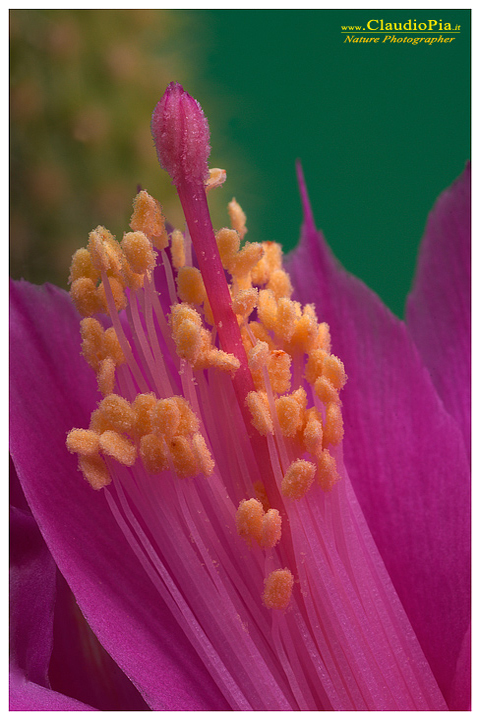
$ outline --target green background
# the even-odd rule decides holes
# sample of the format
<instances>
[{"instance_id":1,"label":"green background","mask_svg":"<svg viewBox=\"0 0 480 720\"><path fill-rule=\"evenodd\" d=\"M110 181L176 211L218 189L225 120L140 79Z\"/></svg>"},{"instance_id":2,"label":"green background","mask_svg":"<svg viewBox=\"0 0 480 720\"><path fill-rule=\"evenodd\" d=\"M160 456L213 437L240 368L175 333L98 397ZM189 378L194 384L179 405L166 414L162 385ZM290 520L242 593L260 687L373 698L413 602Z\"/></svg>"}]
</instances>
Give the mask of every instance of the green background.
<instances>
[{"instance_id":1,"label":"green background","mask_svg":"<svg viewBox=\"0 0 480 720\"><path fill-rule=\"evenodd\" d=\"M298 242L301 214L295 172L296 157L302 161L317 224L343 265L370 285L401 317L426 219L438 195L460 174L470 154L470 10L340 10L13 11L12 85L14 94L12 130L13 191L12 274L38 282L50 280L66 285L68 258L97 223L105 224L117 235L125 228L137 182L168 204L169 186L155 165L155 153L148 136L149 115L169 80L177 80L200 101L210 121L212 140L211 165L228 169L228 181L212 201L214 226L227 223L226 204L234 194L247 214L250 240L278 240L288 249ZM450 44L346 44L340 26L364 26L372 17L394 22L437 20L461 25L461 32Z\"/></svg>"}]
</instances>

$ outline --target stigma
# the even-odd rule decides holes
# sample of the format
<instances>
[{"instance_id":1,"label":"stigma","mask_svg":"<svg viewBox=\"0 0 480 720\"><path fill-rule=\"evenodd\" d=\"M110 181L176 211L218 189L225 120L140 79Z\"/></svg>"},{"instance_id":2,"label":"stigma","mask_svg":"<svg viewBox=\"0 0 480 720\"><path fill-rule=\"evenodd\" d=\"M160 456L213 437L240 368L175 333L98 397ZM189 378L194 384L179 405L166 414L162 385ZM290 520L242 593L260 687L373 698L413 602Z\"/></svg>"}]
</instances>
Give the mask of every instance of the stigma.
<instances>
[{"instance_id":1,"label":"stigma","mask_svg":"<svg viewBox=\"0 0 480 720\"><path fill-rule=\"evenodd\" d=\"M225 170L208 170L209 140L208 126L199 105L176 84L171 84L153 114L152 131L160 161L175 183L186 217L186 228L168 228L160 202L143 189L134 199L129 227L119 241L102 225L91 231L87 245L73 255L70 271L71 297L82 318L80 325L83 355L96 377L100 398L87 428L75 428L67 435L67 449L78 456L79 467L87 482L97 491L131 476L139 486L165 488L182 483L191 488L207 483L229 499L223 521L230 524L249 553L265 555L264 587L257 590L266 608L286 611L294 591L294 568L280 567L282 541L290 535L289 516L292 505L306 513L312 487L327 494L341 478L337 466L343 435L340 394L347 379L342 361L332 353L329 326L318 319L314 305L296 302L290 277L284 269L282 247L274 242L244 241L248 231L246 214L234 197L227 206L230 226L213 230L205 195L226 182Z\"/></svg>"}]
</instances>

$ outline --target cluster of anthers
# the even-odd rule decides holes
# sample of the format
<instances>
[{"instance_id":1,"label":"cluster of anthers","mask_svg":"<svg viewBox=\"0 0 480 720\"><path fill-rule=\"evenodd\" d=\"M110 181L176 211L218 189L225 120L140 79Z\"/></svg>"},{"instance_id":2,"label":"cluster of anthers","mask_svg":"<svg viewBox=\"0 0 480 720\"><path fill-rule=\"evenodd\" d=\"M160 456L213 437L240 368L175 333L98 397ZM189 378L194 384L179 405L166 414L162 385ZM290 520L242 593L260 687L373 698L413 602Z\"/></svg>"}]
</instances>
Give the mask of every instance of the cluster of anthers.
<instances>
[{"instance_id":1,"label":"cluster of anthers","mask_svg":"<svg viewBox=\"0 0 480 720\"><path fill-rule=\"evenodd\" d=\"M186 231L167 230L160 204L143 189L136 197L128 231L119 242L102 226L90 232L88 246L75 252L70 270L71 296L81 316L82 353L97 375L99 392L104 396L92 415L89 429L73 429L67 437L67 448L78 455L80 470L96 490L110 484L117 463L133 470L139 462L150 476L168 471L178 478L212 476L220 448L208 392L218 383L218 374L229 377L243 420L242 424L259 476L247 479L247 472L224 488L243 489L234 519L237 531L250 547L273 548L281 541L282 521L288 520L288 503L302 500L315 481L327 493L339 479L334 450L344 435L339 393L347 380L342 361L332 354L328 324L318 322L314 306L292 300L293 290L288 273L283 268L281 246L274 242L245 242L246 216L234 198L228 206L231 227L212 231L205 194L225 181L224 170L207 170L208 126L198 105L173 83L155 110L152 129L161 161L176 183L187 221ZM267 607L286 608L294 585L290 569L274 569L266 578L263 598ZM156 292L155 274L160 272L169 298Z\"/></svg>"}]
</instances>

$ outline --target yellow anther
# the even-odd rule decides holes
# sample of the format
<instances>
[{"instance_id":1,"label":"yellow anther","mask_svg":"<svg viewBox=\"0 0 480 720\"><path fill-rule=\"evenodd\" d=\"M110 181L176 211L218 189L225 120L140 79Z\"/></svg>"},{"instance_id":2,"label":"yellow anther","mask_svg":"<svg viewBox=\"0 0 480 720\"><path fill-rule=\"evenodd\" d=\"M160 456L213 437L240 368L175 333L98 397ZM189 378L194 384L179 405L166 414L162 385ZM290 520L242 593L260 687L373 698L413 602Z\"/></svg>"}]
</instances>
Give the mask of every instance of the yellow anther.
<instances>
[{"instance_id":1,"label":"yellow anther","mask_svg":"<svg viewBox=\"0 0 480 720\"><path fill-rule=\"evenodd\" d=\"M252 538L256 540L260 543L261 539L262 523L264 512L261 502L254 498L241 501L237 510L235 519L238 534L246 540L251 542Z\"/></svg>"},{"instance_id":2,"label":"yellow anther","mask_svg":"<svg viewBox=\"0 0 480 720\"><path fill-rule=\"evenodd\" d=\"M73 282L70 290L70 294L76 308L81 315L88 317L94 315L102 310L102 304L97 292L96 284L89 278L85 277L81 277Z\"/></svg>"},{"instance_id":3,"label":"yellow anther","mask_svg":"<svg viewBox=\"0 0 480 720\"><path fill-rule=\"evenodd\" d=\"M327 355L324 360L323 367L323 374L331 383L337 391L341 390L344 386L347 380L347 376L342 361L334 355Z\"/></svg>"},{"instance_id":4,"label":"yellow anther","mask_svg":"<svg viewBox=\"0 0 480 720\"><path fill-rule=\"evenodd\" d=\"M307 362L305 366L305 377L308 383L313 385L318 377L322 374L324 362L327 355L323 349L314 349L310 354Z\"/></svg>"},{"instance_id":5,"label":"yellow anther","mask_svg":"<svg viewBox=\"0 0 480 720\"><path fill-rule=\"evenodd\" d=\"M256 497L261 503L265 512L266 512L270 509L270 505L264 484L260 481L256 481L258 482L253 483L253 488L255 492Z\"/></svg>"},{"instance_id":6,"label":"yellow anther","mask_svg":"<svg viewBox=\"0 0 480 720\"><path fill-rule=\"evenodd\" d=\"M173 266L177 269L182 268L185 264L186 261L185 254L184 237L180 230L173 230L171 237L171 254Z\"/></svg>"},{"instance_id":7,"label":"yellow anther","mask_svg":"<svg viewBox=\"0 0 480 720\"><path fill-rule=\"evenodd\" d=\"M301 427L303 419L300 404L291 396L281 396L275 400L275 407L281 431L284 437L293 437Z\"/></svg>"},{"instance_id":8,"label":"yellow anther","mask_svg":"<svg viewBox=\"0 0 480 720\"><path fill-rule=\"evenodd\" d=\"M100 447L102 452L110 456L123 465L130 467L135 463L136 457L136 448L127 438L114 431L105 431L100 437Z\"/></svg>"},{"instance_id":9,"label":"yellow anther","mask_svg":"<svg viewBox=\"0 0 480 720\"><path fill-rule=\"evenodd\" d=\"M132 290L138 290L144 286L145 275L144 273L140 274L134 272L130 266L125 257L122 270L122 279L126 287L130 288Z\"/></svg>"},{"instance_id":10,"label":"yellow anther","mask_svg":"<svg viewBox=\"0 0 480 720\"><path fill-rule=\"evenodd\" d=\"M242 241L247 231L246 224L246 216L244 212L234 197L228 205L228 211L232 228L237 232Z\"/></svg>"},{"instance_id":11,"label":"yellow anther","mask_svg":"<svg viewBox=\"0 0 480 720\"><path fill-rule=\"evenodd\" d=\"M278 300L277 307L277 312L274 330L277 336L287 341L288 342L293 335L295 327L295 323L301 315L300 304L283 297Z\"/></svg>"},{"instance_id":12,"label":"yellow anther","mask_svg":"<svg viewBox=\"0 0 480 720\"><path fill-rule=\"evenodd\" d=\"M190 320L186 320L181 323L173 336L176 346L176 350L179 357L186 360L193 365L198 361L201 352L203 343L201 328L197 324Z\"/></svg>"},{"instance_id":13,"label":"yellow anther","mask_svg":"<svg viewBox=\"0 0 480 720\"><path fill-rule=\"evenodd\" d=\"M145 468L150 474L155 474L168 468L168 456L165 441L159 438L154 434L146 434L140 438L140 457Z\"/></svg>"},{"instance_id":14,"label":"yellow anther","mask_svg":"<svg viewBox=\"0 0 480 720\"><path fill-rule=\"evenodd\" d=\"M307 396L306 392L303 387L299 387L294 393L292 393L291 397L294 398L299 405L301 409L303 416L306 412L307 400Z\"/></svg>"},{"instance_id":15,"label":"yellow anther","mask_svg":"<svg viewBox=\"0 0 480 720\"><path fill-rule=\"evenodd\" d=\"M202 472L206 477L212 474L215 464L204 438L200 433L195 433L192 438L192 449L198 468L198 472Z\"/></svg>"},{"instance_id":16,"label":"yellow anther","mask_svg":"<svg viewBox=\"0 0 480 720\"><path fill-rule=\"evenodd\" d=\"M292 573L286 567L285 569L272 571L266 579L263 596L263 601L266 607L270 609L278 609L285 610L290 602L294 580Z\"/></svg>"},{"instance_id":17,"label":"yellow anther","mask_svg":"<svg viewBox=\"0 0 480 720\"><path fill-rule=\"evenodd\" d=\"M252 282L256 285L263 285L267 283L273 271L281 268L282 264L282 247L277 243L269 241L261 243L264 250L264 255L252 270Z\"/></svg>"},{"instance_id":18,"label":"yellow anther","mask_svg":"<svg viewBox=\"0 0 480 720\"><path fill-rule=\"evenodd\" d=\"M165 228L165 223L160 204L143 189L136 197L134 201L134 210L130 222L130 227L135 231L141 231L150 237L155 247L160 250L165 249L168 245L168 237Z\"/></svg>"},{"instance_id":19,"label":"yellow anther","mask_svg":"<svg viewBox=\"0 0 480 720\"><path fill-rule=\"evenodd\" d=\"M111 430L115 428L109 420L98 407L96 410L92 412L90 420L89 429L96 433L100 435L107 430Z\"/></svg>"},{"instance_id":20,"label":"yellow anther","mask_svg":"<svg viewBox=\"0 0 480 720\"><path fill-rule=\"evenodd\" d=\"M306 460L298 459L291 464L282 480L281 487L282 494L289 498L297 500L303 498L309 489L314 479L316 468L314 464Z\"/></svg>"},{"instance_id":21,"label":"yellow anther","mask_svg":"<svg viewBox=\"0 0 480 720\"><path fill-rule=\"evenodd\" d=\"M326 407L326 413L325 422L323 430L323 443L324 447L328 445L336 445L342 441L344 432L342 415L340 405L336 403L329 403Z\"/></svg>"},{"instance_id":22,"label":"yellow anther","mask_svg":"<svg viewBox=\"0 0 480 720\"><path fill-rule=\"evenodd\" d=\"M202 323L200 315L194 308L187 304L183 303L179 303L172 306L169 321L174 336L183 321L190 320L199 327L201 327Z\"/></svg>"},{"instance_id":23,"label":"yellow anther","mask_svg":"<svg viewBox=\"0 0 480 720\"><path fill-rule=\"evenodd\" d=\"M68 433L66 442L67 448L71 453L76 453L87 456L90 456L98 454L99 448L99 436L94 432L90 430L80 429L73 429Z\"/></svg>"},{"instance_id":24,"label":"yellow anther","mask_svg":"<svg viewBox=\"0 0 480 720\"><path fill-rule=\"evenodd\" d=\"M199 471L195 456L190 442L185 436L176 436L169 442L169 448L175 471L178 477L194 477Z\"/></svg>"},{"instance_id":25,"label":"yellow anther","mask_svg":"<svg viewBox=\"0 0 480 720\"><path fill-rule=\"evenodd\" d=\"M129 432L133 425L135 418L134 412L129 402L119 395L114 394L110 394L100 402L99 408L112 427L119 432Z\"/></svg>"},{"instance_id":26,"label":"yellow anther","mask_svg":"<svg viewBox=\"0 0 480 720\"><path fill-rule=\"evenodd\" d=\"M318 325L317 336L315 342L315 347L319 348L328 354L331 350L331 341L329 325L324 322Z\"/></svg>"},{"instance_id":27,"label":"yellow anther","mask_svg":"<svg viewBox=\"0 0 480 720\"><path fill-rule=\"evenodd\" d=\"M279 541L281 537L281 529L282 523L280 513L275 509L269 509L262 519L261 535L260 542L261 547L268 548L273 548Z\"/></svg>"},{"instance_id":28,"label":"yellow anther","mask_svg":"<svg viewBox=\"0 0 480 720\"><path fill-rule=\"evenodd\" d=\"M250 391L246 397L246 403L252 415L252 424L258 431L262 435L266 435L269 433L273 433L273 424L266 394L260 391Z\"/></svg>"},{"instance_id":29,"label":"yellow anther","mask_svg":"<svg viewBox=\"0 0 480 720\"><path fill-rule=\"evenodd\" d=\"M325 376L321 376L317 378L314 384L314 389L315 393L320 400L325 404L332 403L339 403L340 401L337 392L329 380Z\"/></svg>"},{"instance_id":30,"label":"yellow anther","mask_svg":"<svg viewBox=\"0 0 480 720\"><path fill-rule=\"evenodd\" d=\"M324 491L328 491L332 489L335 484L339 479L339 474L337 470L335 458L330 454L328 450L324 450L318 457L318 465L316 479Z\"/></svg>"},{"instance_id":31,"label":"yellow anther","mask_svg":"<svg viewBox=\"0 0 480 720\"><path fill-rule=\"evenodd\" d=\"M213 189L219 187L223 185L226 179L227 175L224 169L215 168L211 168L209 171L209 176L205 185L207 194Z\"/></svg>"},{"instance_id":32,"label":"yellow anther","mask_svg":"<svg viewBox=\"0 0 480 720\"><path fill-rule=\"evenodd\" d=\"M314 349L318 334L318 325L313 305L306 305L303 310L302 316L296 319L295 324L294 331L290 341L292 348L296 351L311 353ZM311 307L312 311L309 310Z\"/></svg>"},{"instance_id":33,"label":"yellow anther","mask_svg":"<svg viewBox=\"0 0 480 720\"><path fill-rule=\"evenodd\" d=\"M177 284L178 294L181 300L188 303L199 305L205 301L206 297L206 292L202 276L198 268L192 267L183 267L178 269L177 280Z\"/></svg>"},{"instance_id":34,"label":"yellow anther","mask_svg":"<svg viewBox=\"0 0 480 720\"><path fill-rule=\"evenodd\" d=\"M88 249L90 253L93 265L99 272L102 270L113 273L116 275L120 275L123 263L122 258L122 252L120 247L111 233L104 226L99 226L89 234L89 238Z\"/></svg>"},{"instance_id":35,"label":"yellow anther","mask_svg":"<svg viewBox=\"0 0 480 720\"><path fill-rule=\"evenodd\" d=\"M101 361L97 376L98 387L101 394L105 396L113 393L115 386L115 368L116 366L114 361L110 356Z\"/></svg>"},{"instance_id":36,"label":"yellow anther","mask_svg":"<svg viewBox=\"0 0 480 720\"><path fill-rule=\"evenodd\" d=\"M247 275L263 255L263 246L259 243L251 243L247 242L244 246L229 263L227 268L233 275L241 277Z\"/></svg>"},{"instance_id":37,"label":"yellow anther","mask_svg":"<svg viewBox=\"0 0 480 720\"><path fill-rule=\"evenodd\" d=\"M266 329L261 323L256 321L252 321L247 325L250 331L257 339L267 343L270 349L275 349L275 345L273 340Z\"/></svg>"},{"instance_id":38,"label":"yellow anther","mask_svg":"<svg viewBox=\"0 0 480 720\"><path fill-rule=\"evenodd\" d=\"M80 470L93 489L98 490L104 487L110 483L112 478L111 477L105 462L99 455L91 457L80 455L78 461Z\"/></svg>"},{"instance_id":39,"label":"yellow anther","mask_svg":"<svg viewBox=\"0 0 480 720\"><path fill-rule=\"evenodd\" d=\"M134 428L136 435L140 437L151 433L153 429L152 422L151 413L157 402L156 396L152 393L145 394L138 394L132 404L132 408L135 417L134 424Z\"/></svg>"},{"instance_id":40,"label":"yellow anther","mask_svg":"<svg viewBox=\"0 0 480 720\"><path fill-rule=\"evenodd\" d=\"M89 365L97 372L104 355L104 331L102 326L99 321L93 318L83 318L80 323L80 330L82 341L82 353Z\"/></svg>"},{"instance_id":41,"label":"yellow anther","mask_svg":"<svg viewBox=\"0 0 480 720\"><path fill-rule=\"evenodd\" d=\"M318 413L314 408L313 411L309 411L303 434L304 443L307 451L314 455L316 455L322 451L323 429L322 423Z\"/></svg>"},{"instance_id":42,"label":"yellow anther","mask_svg":"<svg viewBox=\"0 0 480 720\"><path fill-rule=\"evenodd\" d=\"M258 341L248 352L248 363L251 371L254 376L258 375L261 377L263 372L263 368L266 367L270 353L269 348L266 342Z\"/></svg>"},{"instance_id":43,"label":"yellow anther","mask_svg":"<svg viewBox=\"0 0 480 720\"><path fill-rule=\"evenodd\" d=\"M205 362L206 360L207 367L214 367L225 372L235 373L240 366L240 362L236 356L230 353L227 353L213 346L206 355Z\"/></svg>"},{"instance_id":44,"label":"yellow anther","mask_svg":"<svg viewBox=\"0 0 480 720\"><path fill-rule=\"evenodd\" d=\"M273 350L270 354L267 363L268 371L270 382L273 392L281 394L288 392L291 385L291 374L290 370L291 362L291 358L289 354L282 350Z\"/></svg>"},{"instance_id":45,"label":"yellow anther","mask_svg":"<svg viewBox=\"0 0 480 720\"><path fill-rule=\"evenodd\" d=\"M152 244L146 235L140 231L125 233L121 242L121 246L125 255L127 262L134 273L138 274L151 273L155 266L156 262L156 258Z\"/></svg>"},{"instance_id":46,"label":"yellow anther","mask_svg":"<svg viewBox=\"0 0 480 720\"><path fill-rule=\"evenodd\" d=\"M289 275L282 269L277 269L272 272L268 281L267 288L272 291L277 301L283 297L290 298L293 292L293 287L292 287Z\"/></svg>"},{"instance_id":47,"label":"yellow anther","mask_svg":"<svg viewBox=\"0 0 480 720\"><path fill-rule=\"evenodd\" d=\"M176 435L179 427L181 417L179 408L175 398L160 399L151 410L150 415L153 430L165 436L169 439Z\"/></svg>"},{"instance_id":48,"label":"yellow anther","mask_svg":"<svg viewBox=\"0 0 480 720\"><path fill-rule=\"evenodd\" d=\"M233 298L232 305L234 313L243 317L244 318L248 317L256 306L258 299L258 290L255 288L251 288L242 290Z\"/></svg>"},{"instance_id":49,"label":"yellow anther","mask_svg":"<svg viewBox=\"0 0 480 720\"><path fill-rule=\"evenodd\" d=\"M112 358L117 366L125 363L125 357L114 328L110 327L104 332L103 341L105 355Z\"/></svg>"},{"instance_id":50,"label":"yellow anther","mask_svg":"<svg viewBox=\"0 0 480 720\"><path fill-rule=\"evenodd\" d=\"M70 269L69 283L72 283L79 278L86 277L90 279L95 283L99 280L99 272L94 268L89 251L85 248L79 248L74 254L72 258Z\"/></svg>"},{"instance_id":51,"label":"yellow anther","mask_svg":"<svg viewBox=\"0 0 480 720\"><path fill-rule=\"evenodd\" d=\"M272 292L268 290L260 290L258 300L258 316L260 321L267 330L272 330L275 328L277 319L277 302Z\"/></svg>"},{"instance_id":52,"label":"yellow anther","mask_svg":"<svg viewBox=\"0 0 480 720\"><path fill-rule=\"evenodd\" d=\"M187 401L181 396L175 396L172 398L176 403L180 412L180 422L177 433L182 435L196 433L200 426L199 419L190 407Z\"/></svg>"},{"instance_id":53,"label":"yellow anther","mask_svg":"<svg viewBox=\"0 0 480 720\"><path fill-rule=\"evenodd\" d=\"M109 277L108 280L117 312L124 309L127 305L127 301L122 283L115 277ZM102 281L99 286L97 292L101 307L104 312L109 313L105 289Z\"/></svg>"},{"instance_id":54,"label":"yellow anther","mask_svg":"<svg viewBox=\"0 0 480 720\"><path fill-rule=\"evenodd\" d=\"M239 250L240 244L240 238L237 232L233 229L223 228L216 233L216 240L221 260L224 267L227 268L233 260Z\"/></svg>"}]
</instances>

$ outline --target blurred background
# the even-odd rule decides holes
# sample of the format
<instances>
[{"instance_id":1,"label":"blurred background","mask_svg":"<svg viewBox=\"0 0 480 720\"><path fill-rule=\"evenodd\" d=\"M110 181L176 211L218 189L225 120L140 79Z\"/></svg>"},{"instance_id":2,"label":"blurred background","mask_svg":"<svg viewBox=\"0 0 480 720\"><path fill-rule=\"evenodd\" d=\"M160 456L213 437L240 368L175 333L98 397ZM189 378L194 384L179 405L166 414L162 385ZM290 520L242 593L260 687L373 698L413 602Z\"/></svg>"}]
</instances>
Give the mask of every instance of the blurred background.
<instances>
[{"instance_id":1,"label":"blurred background","mask_svg":"<svg viewBox=\"0 0 480 720\"><path fill-rule=\"evenodd\" d=\"M402 316L426 219L438 195L461 173L470 152L470 10L334 10L10 10L11 129L10 250L12 276L38 283L49 281L66 288L70 258L76 248L86 244L89 230L102 223L120 238L127 226L138 183L159 199L172 225L180 225L182 216L170 180L158 166L149 128L150 114L169 81L177 80L201 102L210 123L212 138L211 166L227 168L228 183L211 195L214 227L227 224L226 203L235 195L248 216L249 240L278 240L289 250L298 242L301 213L295 173L295 158L302 159L316 221L342 264L369 284L398 316ZM365 26L369 19L382 17L385 22L441 20L461 27L453 42L430 45L346 43L341 26Z\"/></svg>"}]
</instances>

